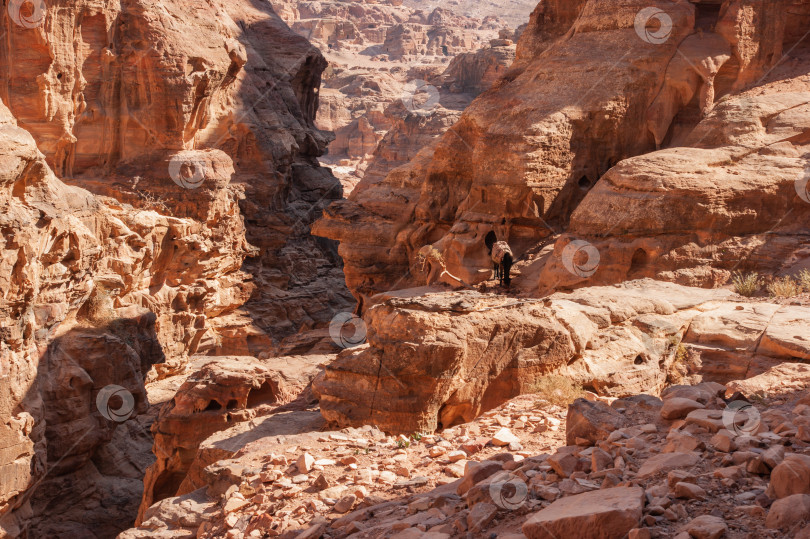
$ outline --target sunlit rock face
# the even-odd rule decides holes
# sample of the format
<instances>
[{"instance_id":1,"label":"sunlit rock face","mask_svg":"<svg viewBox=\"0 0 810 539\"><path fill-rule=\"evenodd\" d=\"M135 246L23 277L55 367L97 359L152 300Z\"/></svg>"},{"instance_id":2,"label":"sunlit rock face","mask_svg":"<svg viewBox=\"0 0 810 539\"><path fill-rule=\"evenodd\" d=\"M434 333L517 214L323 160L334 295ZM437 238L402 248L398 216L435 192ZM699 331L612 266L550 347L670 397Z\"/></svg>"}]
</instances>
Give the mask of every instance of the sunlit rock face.
<instances>
[{"instance_id":1,"label":"sunlit rock face","mask_svg":"<svg viewBox=\"0 0 810 539\"><path fill-rule=\"evenodd\" d=\"M347 283L357 298L367 300L373 294L414 284L413 262L420 247L433 243L443 254L449 272L474 285L492 274L483 240L490 232L511 243L519 256L564 232L537 283L543 290L578 286L586 282L615 282L627 276L651 276L705 287L725 281L735 260L754 254L752 265L763 264L774 271L790 265L807 243L797 231L807 225L809 205L795 195L794 182L806 165L804 100L808 55L805 46L793 47L801 36L798 22L787 12L807 13L807 5L742 1L717 3L621 2L595 0L578 2L541 2L521 36L514 65L493 88L476 99L438 144L376 182L361 182L348 200L334 203L315 227L316 233L341 241ZM596 245L602 264L577 259L584 276L566 268L565 246L579 237ZM773 228L780 239L754 251ZM786 91L796 95L775 100L767 98ZM791 50L788 63L779 64L786 50ZM762 165L775 173L759 175ZM776 226L789 210L792 218ZM674 221L685 216L689 224Z\"/></svg>"},{"instance_id":2,"label":"sunlit rock face","mask_svg":"<svg viewBox=\"0 0 810 539\"><path fill-rule=\"evenodd\" d=\"M729 290L688 287L668 282L640 279L613 286L584 287L569 293L556 293L544 299L518 299L475 291L437 292L418 295L405 291L390 294L385 301L370 308L365 317L368 328L368 344L342 352L313 383L324 418L343 427L373 424L393 433L428 432L471 421L517 395L535 393L542 376L555 372L603 396L622 397L642 393L657 395L668 386L697 375L700 380L722 383L750 378L784 362L810 356L810 347L800 334L809 308L768 302L745 302Z\"/></svg>"}]
</instances>

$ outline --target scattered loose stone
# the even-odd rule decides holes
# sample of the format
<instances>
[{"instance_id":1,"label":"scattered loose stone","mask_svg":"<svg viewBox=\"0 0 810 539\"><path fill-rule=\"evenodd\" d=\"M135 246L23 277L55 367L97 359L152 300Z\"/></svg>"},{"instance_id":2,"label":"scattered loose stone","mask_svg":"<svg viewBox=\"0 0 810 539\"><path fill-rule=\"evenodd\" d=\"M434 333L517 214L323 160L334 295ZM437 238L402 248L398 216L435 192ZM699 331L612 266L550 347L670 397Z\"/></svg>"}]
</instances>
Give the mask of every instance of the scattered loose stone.
<instances>
[{"instance_id":1,"label":"scattered loose stone","mask_svg":"<svg viewBox=\"0 0 810 539\"><path fill-rule=\"evenodd\" d=\"M676 398L665 398L660 413L662 418L670 420L685 418L688 414L694 410L706 408L705 405L691 399L674 397Z\"/></svg>"},{"instance_id":2,"label":"scattered loose stone","mask_svg":"<svg viewBox=\"0 0 810 539\"><path fill-rule=\"evenodd\" d=\"M504 427L497 432L493 435L492 440L493 445L498 446L506 446L513 443L519 443L520 439L511 432L508 428Z\"/></svg>"},{"instance_id":3,"label":"scattered loose stone","mask_svg":"<svg viewBox=\"0 0 810 539\"><path fill-rule=\"evenodd\" d=\"M297 468L299 472L305 474L310 472L315 462L315 460L310 454L306 452L299 456L296 462Z\"/></svg>"},{"instance_id":4,"label":"scattered loose stone","mask_svg":"<svg viewBox=\"0 0 810 539\"><path fill-rule=\"evenodd\" d=\"M353 506L357 499L356 495L349 494L340 498L334 506L334 511L341 513L345 513L349 511Z\"/></svg>"},{"instance_id":5,"label":"scattered loose stone","mask_svg":"<svg viewBox=\"0 0 810 539\"><path fill-rule=\"evenodd\" d=\"M609 539L620 539L628 534L631 529L635 528L642 517L642 511L644 504L644 491L638 487L618 487L565 497L556 501L530 518L523 526L522 530L528 539L550 539L566 537L599 537Z\"/></svg>"},{"instance_id":6,"label":"scattered loose stone","mask_svg":"<svg viewBox=\"0 0 810 539\"><path fill-rule=\"evenodd\" d=\"M724 536L728 528L727 524L722 518L710 515L702 515L689 522L684 528L688 535L695 539L719 539Z\"/></svg>"}]
</instances>

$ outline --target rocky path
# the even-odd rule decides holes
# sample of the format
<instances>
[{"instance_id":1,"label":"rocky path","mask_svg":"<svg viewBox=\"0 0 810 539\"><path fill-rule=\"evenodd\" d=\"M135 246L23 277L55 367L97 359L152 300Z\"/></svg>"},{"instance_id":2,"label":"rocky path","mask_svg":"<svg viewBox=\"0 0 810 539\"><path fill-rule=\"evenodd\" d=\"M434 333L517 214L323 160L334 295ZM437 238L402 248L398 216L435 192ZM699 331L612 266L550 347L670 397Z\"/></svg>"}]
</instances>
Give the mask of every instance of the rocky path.
<instances>
[{"instance_id":1,"label":"rocky path","mask_svg":"<svg viewBox=\"0 0 810 539\"><path fill-rule=\"evenodd\" d=\"M206 468L207 486L177 498L170 498L150 508L142 526L119 537L249 537L446 539L457 537L561 538L566 537L701 539L810 536L802 524L810 515L810 400L806 395L810 369L802 364L785 364L756 378L727 385L712 383L667 388L661 399L646 394L610 400L590 394L573 402L566 412L535 395L523 395L469 423L431 435L388 437L374 427L268 436L244 445L234 456ZM762 392L763 383L773 389Z\"/></svg>"}]
</instances>

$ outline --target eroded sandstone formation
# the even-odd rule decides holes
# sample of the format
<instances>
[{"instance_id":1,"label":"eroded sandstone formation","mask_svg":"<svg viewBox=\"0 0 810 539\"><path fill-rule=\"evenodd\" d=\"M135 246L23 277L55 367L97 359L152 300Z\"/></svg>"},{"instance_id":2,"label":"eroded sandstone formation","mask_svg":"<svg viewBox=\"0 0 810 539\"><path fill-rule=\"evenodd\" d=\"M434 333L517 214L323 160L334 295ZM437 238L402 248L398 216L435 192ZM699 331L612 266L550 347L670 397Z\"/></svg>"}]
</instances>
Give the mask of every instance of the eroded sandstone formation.
<instances>
[{"instance_id":1,"label":"eroded sandstone formation","mask_svg":"<svg viewBox=\"0 0 810 539\"><path fill-rule=\"evenodd\" d=\"M347 193L371 168L373 174L384 174L390 169L405 163L457 120L461 112L473 98L489 87L514 59L514 32L503 22L482 12L470 18L441 7L413 9L394 2L290 2L278 0L272 4L294 31L318 47L329 62L319 96L320 106L316 122L319 128L335 132L336 137L321 161L329 165L342 182ZM531 7L522 6L527 16Z\"/></svg>"},{"instance_id":2,"label":"eroded sandstone formation","mask_svg":"<svg viewBox=\"0 0 810 539\"><path fill-rule=\"evenodd\" d=\"M88 524L107 537L122 528L114 519L130 519L132 502L141 496L141 476L149 462L149 418L138 416L148 409L143 383L150 368L166 359L158 338L155 314L137 305L114 305L109 292L124 284L124 278L109 271L109 263L138 267L146 246L162 245L180 252L179 243L158 241L170 226L190 226L190 220L132 214L129 226L141 223L142 236L133 232L116 214L87 191L61 183L50 170L30 134L17 125L4 105L0 105L0 154L3 162L0 189L3 263L0 270L3 294L0 304L0 359L3 371L3 445L7 448L2 459L2 527L11 537L23 533L28 523L33 535L84 533ZM51 504L54 495L69 496L82 494L81 504ZM58 521L63 511L84 515L85 525L68 518ZM121 410L120 417L109 413Z\"/></svg>"},{"instance_id":3,"label":"eroded sandstone formation","mask_svg":"<svg viewBox=\"0 0 810 539\"><path fill-rule=\"evenodd\" d=\"M584 283L614 282L627 278L651 277L699 286L717 286L727 282L732 271L758 271L770 275L796 272L807 265L808 231L810 227L810 198L803 192L810 148L810 75L800 79L781 80L717 103L708 117L692 130L682 145L625 160L605 174L572 215L570 227L557 244L539 279L542 288L575 286ZM563 251L572 240L587 241L598 251L599 265L591 272L568 271ZM777 68L774 78L782 79L786 68ZM810 71L810 57L802 64L805 72Z\"/></svg>"},{"instance_id":4,"label":"eroded sandstone formation","mask_svg":"<svg viewBox=\"0 0 810 539\"><path fill-rule=\"evenodd\" d=\"M537 285L546 290L646 276L704 286L724 283L741 258L747 267L774 272L792 269L803 257L809 206L793 189L804 168L808 55L799 28L809 19L807 2L623 2L593 0L580 2L542 2L519 40L516 62L492 90L478 97L436 146L377 182L362 182L348 200L335 202L315 227L316 233L341 241L347 282L357 298L367 303L374 294L415 284L412 268L416 254L424 244L433 244L443 253L449 271L472 285L491 275L483 239L491 232L510 243L520 256L564 232ZM562 254L573 238L596 243L602 262L594 276L586 261L567 262Z\"/></svg>"},{"instance_id":5,"label":"eroded sandstone formation","mask_svg":"<svg viewBox=\"0 0 810 539\"><path fill-rule=\"evenodd\" d=\"M148 470L144 479L144 492L137 522L142 521L144 512L153 504L167 497L183 494L196 489L201 481L197 476L205 465L197 464L199 445L214 433L228 429L237 423L249 421L261 416L278 412L282 406L300 398L304 406L315 397L304 395L312 379L318 372L317 365L327 360L322 356L308 356L304 358L278 358L260 361L250 357L215 357L187 379L167 405L162 407L153 427L154 441L153 451L157 460Z\"/></svg>"},{"instance_id":6,"label":"eroded sandstone formation","mask_svg":"<svg viewBox=\"0 0 810 539\"><path fill-rule=\"evenodd\" d=\"M113 0L68 2L48 2L38 20L22 25L19 14L4 3L0 29L4 36L0 56L0 206L0 251L0 351L4 413L1 524L8 535L112 537L134 519L145 470L152 463L145 381L182 371L190 354L230 354L271 355L277 341L302 329L329 322L335 311L351 305L333 244L309 235L309 225L327 202L341 197L340 183L316 162L330 138L314 126L321 72L327 64L316 48L290 31L266 3Z\"/></svg>"},{"instance_id":7,"label":"eroded sandstone formation","mask_svg":"<svg viewBox=\"0 0 810 539\"><path fill-rule=\"evenodd\" d=\"M86 2L52 6L42 26L27 30L6 19L9 43L2 76L2 97L22 126L30 131L57 175L106 197L171 216L194 217L206 226L188 234L207 234L206 228L216 229L215 244L194 246L204 252L220 252L225 260L199 270L212 285L206 286L191 275L198 263L189 261L187 283L165 283L160 269L135 281L133 289L165 286L156 310L166 331L187 333L178 354L214 349L222 353L267 350L270 340L257 335L251 343L230 341L233 333L248 334L252 323L276 337L331 319L331 305L346 306L347 299L339 284L339 264L330 245L310 239L307 226L326 201L340 198L340 185L316 161L330 139L314 127L321 74L327 63L312 45L291 33L269 6L230 2L208 5L202 10L181 0L163 4L111 1L102 4ZM183 190L170 181L172 162L190 165L190 174L202 175L205 187L221 187L219 198L239 199L239 208L224 200L200 204L198 189ZM247 313L226 317L240 307L256 288ZM126 297L124 302L148 303L140 297ZM82 46L74 46L72 35L78 35ZM242 264L246 254L254 255L243 269ZM206 320L219 317L216 329Z\"/></svg>"},{"instance_id":8,"label":"eroded sandstone formation","mask_svg":"<svg viewBox=\"0 0 810 539\"><path fill-rule=\"evenodd\" d=\"M700 379L721 382L749 378L783 361L810 357L807 339L803 335L809 311L804 307L745 300L726 290L709 290L641 279L613 287L591 287L538 299L516 299L470 291L415 295L408 291L390 294L390 298L367 311L368 345L343 351L314 384L324 418L341 425L375 424L386 431L398 433L426 432L468 421L512 397L533 391L542 376L556 371L601 395L620 397L641 393L658 394L666 385L698 375Z\"/></svg>"}]
</instances>

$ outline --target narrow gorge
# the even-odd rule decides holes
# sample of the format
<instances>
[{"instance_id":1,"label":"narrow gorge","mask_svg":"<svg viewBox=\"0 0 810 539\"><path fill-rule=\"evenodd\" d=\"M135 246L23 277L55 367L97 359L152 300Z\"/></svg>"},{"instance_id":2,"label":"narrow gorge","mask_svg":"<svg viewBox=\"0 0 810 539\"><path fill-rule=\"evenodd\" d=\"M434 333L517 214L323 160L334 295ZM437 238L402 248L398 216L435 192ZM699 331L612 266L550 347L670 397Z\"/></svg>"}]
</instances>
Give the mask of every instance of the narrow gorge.
<instances>
[{"instance_id":1,"label":"narrow gorge","mask_svg":"<svg viewBox=\"0 0 810 539\"><path fill-rule=\"evenodd\" d=\"M0 15L0 341L0 537L23 538L556 539L810 538L810 17L810 0L518 0L508 2L391 0L2 0Z\"/></svg>"}]
</instances>

